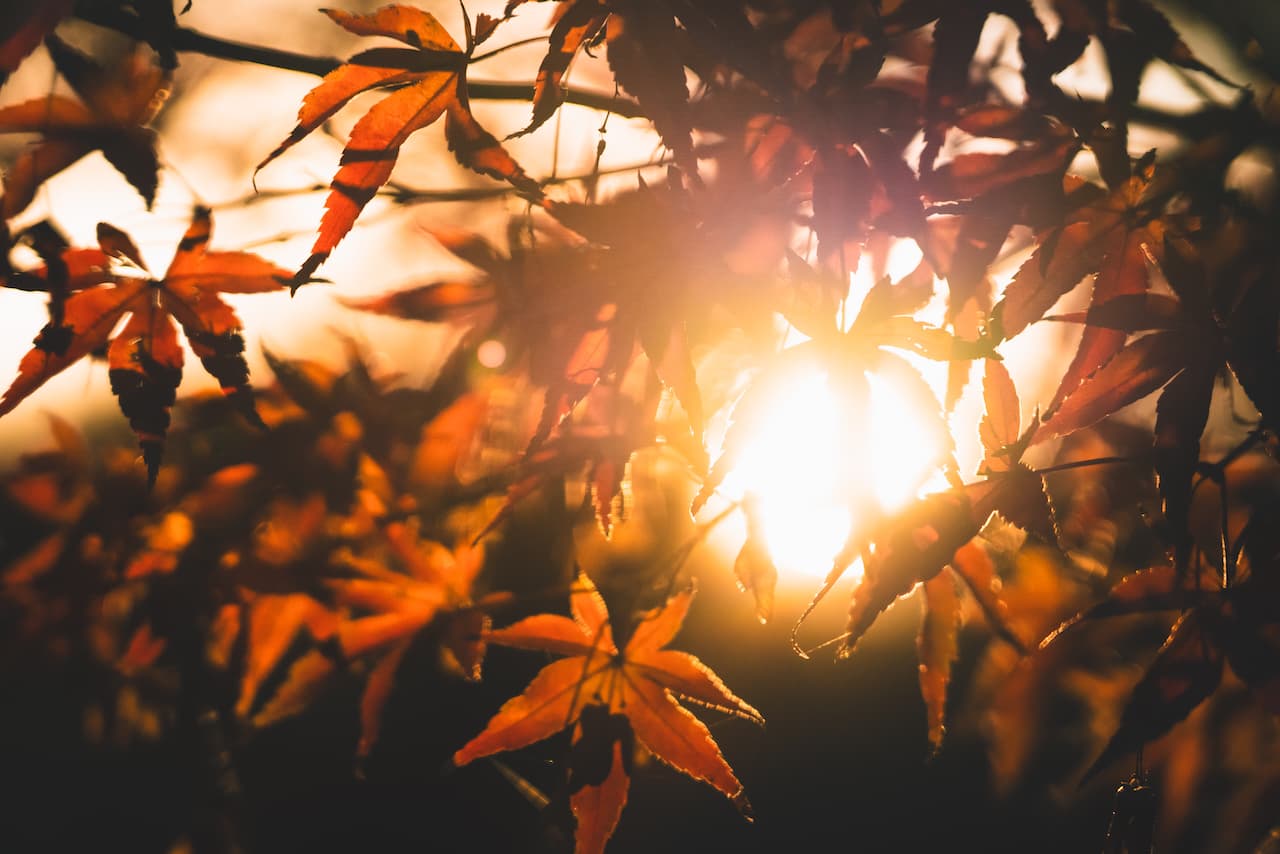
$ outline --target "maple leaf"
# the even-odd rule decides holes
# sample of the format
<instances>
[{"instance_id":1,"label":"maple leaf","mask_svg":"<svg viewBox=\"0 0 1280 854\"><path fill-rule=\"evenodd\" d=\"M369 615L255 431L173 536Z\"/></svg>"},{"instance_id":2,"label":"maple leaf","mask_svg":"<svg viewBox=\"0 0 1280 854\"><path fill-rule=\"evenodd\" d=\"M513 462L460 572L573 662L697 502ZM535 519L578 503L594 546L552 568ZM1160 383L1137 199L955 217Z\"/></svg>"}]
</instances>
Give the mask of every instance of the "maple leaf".
<instances>
[{"instance_id":1,"label":"maple leaf","mask_svg":"<svg viewBox=\"0 0 1280 854\"><path fill-rule=\"evenodd\" d=\"M1106 57L1111 85L1107 100L1107 119L1115 126L1118 149L1124 151L1127 138L1127 122L1132 106L1138 99L1140 82L1147 67L1156 59L1205 74L1228 86L1235 85L1197 59L1166 17L1147 0L1119 0L1105 4L1096 4L1086 0L1055 0L1055 7L1063 22L1057 38L1082 46L1092 37L1097 39Z\"/></svg>"},{"instance_id":2,"label":"maple leaf","mask_svg":"<svg viewBox=\"0 0 1280 854\"><path fill-rule=\"evenodd\" d=\"M947 163L921 176L922 185L931 199L969 199L949 260L942 271L948 282L948 318L957 323L966 306L979 309L983 315L990 311L993 286L987 272L999 255L1013 226L1022 222L1036 229L1059 224L1066 212L1100 191L1096 186L1065 175L1066 168L1079 148L1079 139L1064 126L1033 112L995 105L983 105L964 111L954 119L955 126L971 135L1020 143L1018 147L1004 154L981 152L960 153ZM1126 155L1123 170L1127 178L1130 166Z\"/></svg>"},{"instance_id":3,"label":"maple leaf","mask_svg":"<svg viewBox=\"0 0 1280 854\"><path fill-rule=\"evenodd\" d=\"M572 618L549 614L536 615L489 634L489 642L568 656L544 667L520 696L509 699L479 734L455 753L454 762L461 766L485 756L526 746L573 726L576 755L571 758L572 782L579 786L570 799L577 822L577 852L600 852L611 835L626 800L629 777L626 744L631 734L655 756L688 776L707 782L728 797L750 818L750 808L740 783L724 759L706 726L677 702L677 696L762 724L760 713L732 693L701 661L687 653L663 649L679 631L694 595L692 589L675 595L662 607L640 617L620 652L605 604L588 579L580 577L570 598ZM585 773L583 755L594 744L604 755L594 755L595 773Z\"/></svg>"},{"instance_id":4,"label":"maple leaf","mask_svg":"<svg viewBox=\"0 0 1280 854\"><path fill-rule=\"evenodd\" d=\"M42 182L97 149L135 187L150 208L159 182L155 132L146 126L166 100L171 73L152 62L148 49L139 46L109 70L101 67L91 59L50 34L44 41L57 69L80 97L79 101L55 94L0 108L0 133L40 133L43 139L21 155L4 176L4 196L0 204L0 219L10 219L28 207Z\"/></svg>"},{"instance_id":5,"label":"maple leaf","mask_svg":"<svg viewBox=\"0 0 1280 854\"><path fill-rule=\"evenodd\" d=\"M297 125L288 137L257 166L259 170L320 126L359 93L383 87L395 90L375 105L354 126L340 162L312 252L297 274L298 284L307 279L321 265L353 225L360 212L390 177L401 147L410 135L445 116L445 136L450 150L463 166L510 183L529 198L541 198L541 190L492 135L481 127L470 111L465 73L472 51L492 30L492 20L482 16L484 27L474 37L467 17L467 44L464 52L432 14L406 5L389 5L364 15L328 9L322 11L341 27L356 35L389 37L410 46L406 48L376 48L361 52L330 73L303 99Z\"/></svg>"},{"instance_id":6,"label":"maple leaf","mask_svg":"<svg viewBox=\"0 0 1280 854\"><path fill-rule=\"evenodd\" d=\"M594 313L579 317L587 323L574 340L575 346L560 354L559 373L550 381L543 413L531 447L535 446L598 383L619 381L631 363L637 347L644 352L655 375L675 394L686 414L695 444L701 445L704 413L692 355L686 318L695 308L690 304L691 274L706 266L689 240L689 231L698 227L697 217L690 209L691 199L676 182L659 187L641 186L637 192L616 196L608 206L556 202L549 208L557 220L588 239L603 251L597 262L609 290L606 297L594 296ZM660 281L666 301L656 302L654 288ZM655 257L655 244L667 254ZM635 231L639 223L645 223L642 236Z\"/></svg>"},{"instance_id":7,"label":"maple leaf","mask_svg":"<svg viewBox=\"0 0 1280 854\"><path fill-rule=\"evenodd\" d=\"M489 624L486 615L470 606L470 591L475 576L483 565L483 551L466 547L455 554L439 544L423 540L403 522L385 524L381 532L391 561L352 555L341 562L358 577L325 580L339 604L369 613L341 619L335 633L344 659L369 655L378 657L369 674L361 703L361 732L357 756L366 757L377 741L382 710L389 698L399 666L418 632L444 617L448 619L444 652L451 656L452 667L468 678L477 679L484 645L479 640ZM404 568L404 573L388 568L392 562Z\"/></svg>"},{"instance_id":8,"label":"maple leaf","mask_svg":"<svg viewBox=\"0 0 1280 854\"><path fill-rule=\"evenodd\" d=\"M1275 603L1275 579L1266 566L1261 573L1246 572L1237 582L1224 589L1220 569L1201 564L1193 574L1176 565L1160 565L1131 574L1118 583L1102 601L1069 620L1043 640L1039 648L1046 651L1088 622L1117 616L1175 610L1182 611L1161 648L1133 690L1123 710L1118 728L1081 780L1087 781L1116 759L1163 735L1184 719L1219 687L1225 663L1251 688L1259 701L1274 714L1280 707L1280 673L1275 666L1276 640L1280 619Z\"/></svg>"},{"instance_id":9,"label":"maple leaf","mask_svg":"<svg viewBox=\"0 0 1280 854\"><path fill-rule=\"evenodd\" d=\"M639 449L655 443L659 437L652 416L660 400L660 385L651 382L638 402L611 384L596 385L588 393L579 412L563 419L552 429L550 438L536 445L531 444L513 472L505 502L476 538L480 539L509 517L517 504L546 486L556 486L565 478L580 478L586 488L582 499L593 508L600 531L607 538L611 535L614 519L627 516L621 490L632 455ZM696 459L696 452L672 444L690 459Z\"/></svg>"},{"instance_id":10,"label":"maple leaf","mask_svg":"<svg viewBox=\"0 0 1280 854\"><path fill-rule=\"evenodd\" d=\"M311 597L301 593L262 595L245 594L245 603L239 607L244 613L246 651L235 712L243 719L251 719L256 726L264 726L300 711L315 694L334 668L328 657L318 650L312 649L291 663L282 683L265 703L259 704L259 692L265 680L275 671L303 631L316 643L331 638L337 627L337 616Z\"/></svg>"},{"instance_id":11,"label":"maple leaf","mask_svg":"<svg viewBox=\"0 0 1280 854\"><path fill-rule=\"evenodd\" d=\"M77 523L94 497L94 489L90 477L90 453L80 433L66 421L52 414L48 416L49 430L57 448L45 453L23 455L19 470L8 475L4 482L4 493L9 501L36 519L66 525Z\"/></svg>"},{"instance_id":12,"label":"maple leaf","mask_svg":"<svg viewBox=\"0 0 1280 854\"><path fill-rule=\"evenodd\" d=\"M7 78L61 20L72 12L73 0L38 0L28 4L11 4L0 12L0 87L4 84Z\"/></svg>"},{"instance_id":13,"label":"maple leaf","mask_svg":"<svg viewBox=\"0 0 1280 854\"><path fill-rule=\"evenodd\" d=\"M112 391L139 438L150 482L155 480L183 363L183 352L176 332L180 325L190 346L236 408L256 423L239 318L218 293L257 293L284 289L292 274L251 253L206 250L211 232L211 214L206 208L198 208L163 279L148 278L139 252L126 234L104 223L98 228L101 251L129 263L130 274L102 273L102 283L79 291L66 299L63 322L46 324L20 363L17 377L0 400L0 416L10 411L53 376L93 352L106 347ZM128 317L123 329L112 337L120 319Z\"/></svg>"},{"instance_id":14,"label":"maple leaf","mask_svg":"<svg viewBox=\"0 0 1280 854\"><path fill-rule=\"evenodd\" d=\"M679 50L679 30L671 7L663 0L622 0L610 4L613 12L606 21L607 60L620 87L636 97L665 143L674 152L676 163L691 176L697 176L697 162L691 138L692 118L683 62Z\"/></svg>"},{"instance_id":15,"label":"maple leaf","mask_svg":"<svg viewBox=\"0 0 1280 854\"><path fill-rule=\"evenodd\" d=\"M975 509L962 491L954 490L925 497L896 517L874 540L876 546L865 563L863 575L852 595L847 624L836 653L839 659L852 655L860 639L887 607L922 584L925 588L922 622L917 644L920 661L920 689L929 711L929 738L935 750L941 745L950 663L956 652L955 627L961 605L954 588L955 578L962 580L981 608L995 634L1022 651L1023 643L1005 622L1005 606L993 588L994 566L985 549L973 541L981 526L975 521Z\"/></svg>"},{"instance_id":16,"label":"maple leaf","mask_svg":"<svg viewBox=\"0 0 1280 854\"><path fill-rule=\"evenodd\" d=\"M1059 534L1055 511L1044 487L1043 478L1021 462L1021 456L1040 433L1034 417L1025 430L1021 429L1020 402L1013 381L1003 363L989 358L985 365L983 385L985 412L979 427L979 436L985 453L978 472L989 477L985 483L971 485L970 489L978 514L984 518L992 510L998 511L1007 520L1051 545L1058 544Z\"/></svg>"},{"instance_id":17,"label":"maple leaf","mask_svg":"<svg viewBox=\"0 0 1280 854\"><path fill-rule=\"evenodd\" d=\"M1199 459L1200 437L1206 425L1215 379L1224 367L1230 368L1261 413L1263 424L1275 428L1280 414L1280 401L1263 377L1275 367L1274 324L1280 317L1280 304L1272 289L1254 275L1217 280L1202 258L1219 242L1238 239L1235 226L1229 225L1212 234L1199 236L1197 241L1169 229L1157 246L1146 245L1142 264L1158 262L1177 298L1156 294L1124 294L1091 306L1088 312L1061 318L1101 328L1118 336L1124 347L1090 374L1036 432L1036 442L1081 429L1159 389L1154 440L1154 461L1165 511L1172 532L1178 566L1188 565L1192 543L1187 523L1191 497L1191 482ZM1124 344L1133 333L1147 333Z\"/></svg>"},{"instance_id":18,"label":"maple leaf","mask_svg":"<svg viewBox=\"0 0 1280 854\"><path fill-rule=\"evenodd\" d=\"M925 148L921 158L921 173L929 172L958 111L976 98L970 72L984 27L990 14L1007 16L1017 27L1019 32L1018 46L1023 60L1022 74L1030 96L1038 101L1049 98L1057 91L1050 78L1073 62L1084 50L1088 40L1064 29L1051 40L1028 0L988 0L957 5L940 0L908 0L886 15L883 22L887 34L895 35L933 23L933 56L928 66L925 97Z\"/></svg>"},{"instance_id":19,"label":"maple leaf","mask_svg":"<svg viewBox=\"0 0 1280 854\"><path fill-rule=\"evenodd\" d=\"M1018 458L1029 441L1035 426L1020 434L1019 398L1002 364L988 358L984 389L987 411L979 431L987 453L983 466L990 479L925 496L871 530L854 532L838 554L824 584L801 615L792 634L793 649L807 657L794 642L797 629L861 552L864 560L863 574L853 592L847 624L836 653L839 659L851 655L864 634L894 601L923 586L921 627L917 639L921 695L927 707L930 743L935 751L942 745L946 700L951 664L957 652L957 628L961 603L955 587L959 579L974 598L995 634L1021 652L1025 645L1005 620L1006 607L996 590L995 566L987 552L974 539L993 511L1053 543L1057 538L1056 523L1040 477L1021 464Z\"/></svg>"},{"instance_id":20,"label":"maple leaf","mask_svg":"<svg viewBox=\"0 0 1280 854\"><path fill-rule=\"evenodd\" d=\"M1148 155L1124 184L1103 197L1070 214L1064 224L1042 236L1039 247L1016 273L991 318L1003 338L1012 338L1043 315L1062 296L1086 276L1108 267L1116 270L1095 283L1095 291L1101 284L1103 301L1123 293L1142 293L1148 288L1145 266L1121 266L1152 237L1147 225L1157 216L1170 187L1167 175L1157 182L1153 155ZM1098 363L1092 352L1106 352L1101 343L1088 342L1083 344L1076 361L1068 370L1055 402L1066 396Z\"/></svg>"},{"instance_id":21,"label":"maple leaf","mask_svg":"<svg viewBox=\"0 0 1280 854\"><path fill-rule=\"evenodd\" d=\"M611 10L597 0L573 0L559 7L556 19L548 38L548 51L541 63L537 74L532 98L533 110L530 124L512 136L524 135L534 131L553 115L563 102L562 82L576 54L600 35ZM526 0L515 0L507 5L505 14L510 15Z\"/></svg>"},{"instance_id":22,"label":"maple leaf","mask_svg":"<svg viewBox=\"0 0 1280 854\"><path fill-rule=\"evenodd\" d=\"M1224 661L1222 651L1209 633L1213 631L1205 623L1210 613L1197 609L1184 614L1174 626L1156 658L1134 691L1124 709L1118 730L1086 773L1082 781L1090 779L1109 763L1163 734L1183 719L1216 689L1221 679Z\"/></svg>"}]
</instances>

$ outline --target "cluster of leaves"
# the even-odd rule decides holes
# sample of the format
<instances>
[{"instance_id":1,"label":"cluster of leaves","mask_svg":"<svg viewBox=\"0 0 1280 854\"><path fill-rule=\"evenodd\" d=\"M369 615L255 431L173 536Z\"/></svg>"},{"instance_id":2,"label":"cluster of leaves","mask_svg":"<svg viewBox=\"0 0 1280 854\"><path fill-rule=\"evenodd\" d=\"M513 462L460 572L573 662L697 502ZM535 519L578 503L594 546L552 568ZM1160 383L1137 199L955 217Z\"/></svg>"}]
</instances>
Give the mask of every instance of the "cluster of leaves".
<instances>
[{"instance_id":1,"label":"cluster of leaves","mask_svg":"<svg viewBox=\"0 0 1280 854\"><path fill-rule=\"evenodd\" d=\"M16 513L37 531L3 576L30 638L95 627L98 657L127 672L221 673L222 694L199 700L261 727L301 710L342 674L364 669L359 755L374 749L382 711L415 639L428 635L451 671L477 679L487 643L562 654L453 756L458 765L571 730L566 785L580 852L603 849L625 804L637 746L724 793L749 815L743 790L706 728L677 697L761 723L763 718L694 657L668 649L693 598L668 565L604 581L569 573L548 582L573 615L538 614L490 631L489 619L528 609L530 584L486 572L485 549L500 546L528 502L573 526L573 484L605 537L625 515L629 465L655 444L677 455L699 484L691 512L717 500L782 388L801 372L824 376L848 447L836 465L851 532L798 626L856 562L862 565L837 653L847 657L888 606L921 587L920 684L933 749L941 747L964 595L973 600L996 636L1021 655L1052 627L1026 623L1001 588L996 516L1051 552L1070 550L1033 455L1159 391L1142 460L1158 481L1157 554L1127 578L1123 561L1106 568L1120 583L1079 621L1140 612L1183 612L1131 697L1096 769L1160 736L1214 693L1227 667L1277 711L1275 554L1266 504L1233 529L1227 463L1280 431L1276 377L1280 300L1274 214L1229 189L1228 169L1247 148L1274 131L1246 94L1232 107L1205 107L1183 144L1165 152L1130 151L1142 74L1156 62L1232 86L1199 59L1149 0L1056 0L1053 36L1029 0L777 3L560 0L531 93L531 134L563 108L570 64L602 47L625 109L649 119L669 154L667 174L597 200L598 170L564 191L534 179L471 113L470 63L530 3L512 0L499 16L465 14L462 46L432 14L408 5L324 13L347 32L404 44L370 48L331 68L302 102L296 125L261 170L366 91L383 95L352 127L311 252L294 273L247 252L209 251L210 212L199 208L164 277L154 278L129 235L102 223L96 248L72 248L48 222L8 234L43 182L90 151L100 151L151 205L160 169L150 122L165 99L183 32L166 4L131 2L80 13L140 38L136 50L106 69L51 33L74 4L47 0L0 21L0 71L11 71L41 40L79 102L59 96L0 107L0 132L40 134L4 175L4 285L48 294L49 318L0 403L3 416L68 365L105 354L112 388L142 447L145 480L115 457L96 463L66 426L55 422L59 451L25 458L6 483ZM469 330L429 390L393 387L354 359L346 373L277 359L277 388L251 390L240 321L219 294L295 289L312 278L387 182L409 136L444 117L446 147L463 167L504 183L526 204L504 247L455 228L434 237L477 274L345 302L351 309ZM890 509L871 490L873 383L887 382L909 399L949 486ZM1073 357L1052 376L1057 390L1029 424L1000 348L1044 320L1084 327ZM746 497L747 537L733 569L762 620L772 617L776 577L757 503ZM1201 464L1201 444L1220 379L1249 398L1252 431L1221 464ZM177 326L226 399L198 404L174 460L162 458L183 361ZM970 74L988 24L1016 33L1022 88L1013 96ZM981 467L973 480L956 464L955 409L976 366L982 365ZM1109 95L1096 103L1068 95L1055 79L1095 42L1107 54ZM748 341L752 364L740 395L718 394L702 358L735 337ZM1216 482L1222 521L1208 533L1193 524L1197 490ZM922 259L907 276L883 276L885 246L911 241ZM491 338L509 353L500 374L478 375L473 352ZM1001 292L994 285L997 263L1031 239L1031 252ZM868 268L877 278L856 312L845 312L851 273ZM920 373L922 362L945 363L949 380L939 396ZM714 414L729 421L714 463L705 450ZM1083 309L1050 315L1060 299L1089 282ZM25 243L43 264L16 266L8 250ZM460 474L482 447L501 459ZM1033 656L1048 657L1073 627L1052 635ZM496 388L531 405L492 406ZM781 327L806 339L783 349Z\"/></svg>"}]
</instances>

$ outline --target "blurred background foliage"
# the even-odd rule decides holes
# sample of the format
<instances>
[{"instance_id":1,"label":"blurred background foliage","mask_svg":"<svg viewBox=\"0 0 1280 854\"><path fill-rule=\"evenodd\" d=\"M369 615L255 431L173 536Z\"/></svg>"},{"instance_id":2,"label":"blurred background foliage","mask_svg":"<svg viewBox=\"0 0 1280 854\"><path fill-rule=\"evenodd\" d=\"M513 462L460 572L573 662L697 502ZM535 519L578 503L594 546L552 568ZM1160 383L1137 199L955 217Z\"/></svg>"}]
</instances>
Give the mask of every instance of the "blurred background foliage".
<instances>
[{"instance_id":1,"label":"blurred background foliage","mask_svg":"<svg viewBox=\"0 0 1280 854\"><path fill-rule=\"evenodd\" d=\"M787 640L816 579L781 573L771 621L762 626L729 570L746 533L738 515L710 528L692 523L686 413L666 402L650 442L632 457L623 496L628 511L605 541L578 457L520 458L537 420L533 386L483 347L496 339L513 359L556 340L545 318L445 317L464 326L407 322L377 301L383 293L453 276L475 283L456 225L501 247L485 281L498 281L532 231L517 198L438 194L495 187L455 164L435 137L406 143L389 196L377 199L321 273L333 283L234 301L250 332L248 355L264 431L249 426L198 377L185 382L155 487L148 491L132 435L111 406L101 366L73 368L0 426L6 468L0 524L4 569L0 614L0 742L8 785L0 837L11 850L254 851L353 850L565 851L573 838L560 763L568 736L457 770L449 759L492 710L523 687L541 662L503 648L488 649L483 680L472 679L480 625L564 607L563 593L581 565L612 601L658 605L674 576L698 578L699 598L680 639L767 718L766 733L714 714L710 728L750 793L757 819L749 826L716 794L642 761L611 850L1099 850L1125 769L1080 779L1116 729L1125 703L1170 630L1169 611L1093 622L1030 660L993 639L976 606L966 602L943 749L931 752L914 645L918 593L886 612L846 662L795 657ZM183 53L169 104L156 121L165 173L151 211L95 156L51 181L13 231L52 214L73 245L89 245L101 219L135 233L144 255L166 257L198 203L216 210L219 246L252 250L292 270L307 251L323 198L322 188L354 118L342 116L252 183L254 167L291 127L294 107L315 81L308 76ZM1035 545L999 522L985 530L1016 634L1039 639L1165 553L1149 463L1065 470L1047 477L1063 548ZM1280 813L1280 729L1231 674L1219 690L1144 754L1159 793L1158 851L1250 851L1262 843ZM636 176L660 193L667 171L648 164L662 143L647 123L589 110L568 106L537 133L506 144L532 175L596 175L570 191L613 200L594 225L641 234L620 265L684 262L682 221L654 223ZM1266 0L1224 0L1211 4L1161 2L1199 58L1231 80L1246 81L1274 127L1280 12ZM217 36L325 56L346 54L351 40L304 3L196 3L180 23ZM1192 72L1152 68L1131 126L1130 150L1177 154L1198 132L1196 109L1231 103L1238 93ZM698 332L722 345L700 352L698 378L711 436L725 432L723 409L742 390L742 366L771 345L772 320L742 276L743 333L709 309ZM1041 466L1106 457L1149 458L1151 405L1039 449ZM1280 512L1273 444L1267 441L1229 466L1233 532ZM1041 324L1003 349L1024 401L1047 400L1059 378L1044 367L1074 346L1064 325ZM1274 222L1276 138L1251 144L1232 164L1232 187ZM373 563L425 609L373 626L350 608ZM8 294L0 361L15 364L44 320L43 294ZM786 246L764 246L785 212L751 229L700 236L747 272ZM973 75L1001 87L1017 31L994 17L984 31ZM1219 458L1248 431L1220 389L1204 456ZM545 47L533 44L489 61L472 79L528 80ZM62 86L40 52L0 92L17 101ZM1091 51L1059 81L1083 97L1105 97L1103 59ZM542 280L550 290L561 279L565 221L538 234ZM727 154L701 203L729 218L741 203ZM1206 542L1216 538L1220 500L1212 484L1196 492L1189 525ZM478 117L503 132L526 125L528 103L479 102ZM582 58L572 85L610 95L614 84L603 60ZM842 631L841 607L819 609L803 634L826 639ZM542 33L549 9L515 16L508 39ZM112 36L71 20L58 33L118 50ZM384 661L403 674L378 701L369 695ZM867 263L884 274L894 245L871 239ZM919 84L924 39L899 45ZM506 507L501 530L472 549L471 538ZM26 141L0 138L0 162L11 163ZM1022 257L1010 251L991 270L1006 281ZM425 3L456 31L456 7ZM694 273L669 288L711 289ZM524 499L507 508L503 493L515 485ZM979 408L972 390L957 411Z\"/></svg>"}]
</instances>

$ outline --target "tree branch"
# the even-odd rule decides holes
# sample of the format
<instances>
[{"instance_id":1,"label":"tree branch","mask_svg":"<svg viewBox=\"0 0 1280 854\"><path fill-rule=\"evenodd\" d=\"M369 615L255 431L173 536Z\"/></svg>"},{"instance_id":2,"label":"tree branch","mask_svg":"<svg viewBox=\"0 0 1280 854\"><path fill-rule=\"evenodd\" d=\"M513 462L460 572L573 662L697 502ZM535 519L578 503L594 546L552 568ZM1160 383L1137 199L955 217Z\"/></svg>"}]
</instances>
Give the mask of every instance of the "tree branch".
<instances>
[{"instance_id":1,"label":"tree branch","mask_svg":"<svg viewBox=\"0 0 1280 854\"><path fill-rule=\"evenodd\" d=\"M164 46L178 52L190 53L320 76L327 74L344 63L335 57L315 56L219 38L182 26L176 26L160 35ZM1133 104L1128 113L1130 122L1178 133L1192 139L1199 139L1221 130L1225 112L1212 110L1185 114L1174 113ZM77 16L86 21L122 33L135 39L148 41L158 38L154 28L136 14L124 9L91 5L77 10ZM627 118L644 117L636 101L614 95L569 88L565 92L565 102ZM531 102L533 84L525 82L468 81L467 88L470 97L479 100Z\"/></svg>"},{"instance_id":2,"label":"tree branch","mask_svg":"<svg viewBox=\"0 0 1280 854\"><path fill-rule=\"evenodd\" d=\"M342 60L332 57L314 56L214 37L186 27L176 26L164 36L172 50L320 76L327 74L342 65ZM90 7L76 11L81 19L140 40L148 40L148 27L137 15L118 8ZM597 110L611 112L627 118L642 116L636 103L628 98L570 88L565 91L565 102ZM509 101L531 101L534 84L481 81L468 81L467 90L471 98L482 100Z\"/></svg>"}]
</instances>

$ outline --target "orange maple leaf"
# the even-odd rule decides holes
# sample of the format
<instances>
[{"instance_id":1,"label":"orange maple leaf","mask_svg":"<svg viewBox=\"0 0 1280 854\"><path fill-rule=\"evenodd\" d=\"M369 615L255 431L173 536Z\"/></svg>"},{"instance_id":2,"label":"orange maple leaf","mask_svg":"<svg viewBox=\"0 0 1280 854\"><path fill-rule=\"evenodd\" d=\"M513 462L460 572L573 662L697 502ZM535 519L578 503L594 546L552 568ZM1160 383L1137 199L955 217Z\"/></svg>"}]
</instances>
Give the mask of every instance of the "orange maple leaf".
<instances>
[{"instance_id":1,"label":"orange maple leaf","mask_svg":"<svg viewBox=\"0 0 1280 854\"><path fill-rule=\"evenodd\" d=\"M577 854L601 851L611 835L627 799L629 754L623 749L631 734L658 758L687 775L706 782L729 797L747 818L752 814L742 786L723 757L707 727L677 701L677 696L763 724L761 713L733 694L710 669L689 653L662 649L680 629L694 595L693 589L674 595L665 606L643 615L620 653L617 648L605 604L589 580L582 576L571 596L572 619L552 614L535 615L489 635L489 642L569 656L545 666L522 693L506 702L481 733L455 753L454 762L460 766L485 756L530 745L574 725L574 749L579 752L595 743L610 754L595 763L595 774L571 774L571 806L577 821ZM583 763L576 755L573 770L580 773Z\"/></svg>"},{"instance_id":2,"label":"orange maple leaf","mask_svg":"<svg viewBox=\"0 0 1280 854\"><path fill-rule=\"evenodd\" d=\"M243 719L252 719L255 725L263 726L302 710L334 669L329 657L313 648L292 662L281 684L265 705L255 711L262 686L274 672L304 630L316 643L331 639L337 628L338 616L314 599L302 593L260 595L247 590L240 593L244 599L233 619L233 630L245 633L245 657L236 709L237 715Z\"/></svg>"},{"instance_id":3,"label":"orange maple leaf","mask_svg":"<svg viewBox=\"0 0 1280 854\"><path fill-rule=\"evenodd\" d=\"M0 219L10 219L28 207L41 183L97 149L138 191L150 207L158 185L158 162L155 147L156 133L146 126L167 98L171 73L152 62L149 50L141 45L110 69L104 68L51 34L45 44L60 74L80 97L79 101L55 94L0 108L0 133L41 133L44 139L22 154L4 176L4 195L0 205Z\"/></svg>"},{"instance_id":4,"label":"orange maple leaf","mask_svg":"<svg viewBox=\"0 0 1280 854\"><path fill-rule=\"evenodd\" d=\"M127 234L104 223L97 228L101 251L121 261L130 274L102 271L100 283L67 297L61 321L45 325L20 363L18 376L0 399L0 417L9 412L54 375L106 345L112 391L139 438L150 479L155 480L184 359L174 320L181 326L192 349L229 398L250 420L258 422L249 385L240 320L218 293L256 293L284 289L293 275L252 253L205 251L212 230L209 210L198 208L163 279L150 278L137 248ZM119 334L112 336L119 320L130 317Z\"/></svg>"},{"instance_id":5,"label":"orange maple leaf","mask_svg":"<svg viewBox=\"0 0 1280 854\"><path fill-rule=\"evenodd\" d=\"M401 522L387 523L382 532L390 557L406 571L397 573L383 564L391 561L351 557L343 562L360 577L325 580L339 604L364 611L364 616L342 618L335 632L343 657L349 660L365 655L379 656L369 674L361 701L361 732L358 757L366 757L378 739L382 710L389 698L400 664L420 630L443 619L441 646L446 665L470 679L478 679L484 646L481 639L489 621L485 613L471 606L470 593L474 579L483 566L483 550L464 547L455 552L418 536L415 530Z\"/></svg>"},{"instance_id":6,"label":"orange maple leaf","mask_svg":"<svg viewBox=\"0 0 1280 854\"><path fill-rule=\"evenodd\" d=\"M324 261L350 229L363 208L390 177L401 146L411 134L445 116L445 135L449 147L461 164L481 173L506 181L528 196L541 196L540 189L493 136L481 127L470 111L465 77L468 60L476 45L491 33L496 22L482 14L477 20L479 32L474 36L467 18L467 46L464 52L432 14L409 6L389 5L368 14L354 14L336 10L322 10L336 23L356 35L389 37L411 46L407 48L376 48L361 52L330 73L303 100L295 129L260 165L259 170L325 122L356 95L377 88L398 87L373 107L353 128L333 181L318 235L310 256L299 271L298 281L307 279Z\"/></svg>"}]
</instances>

